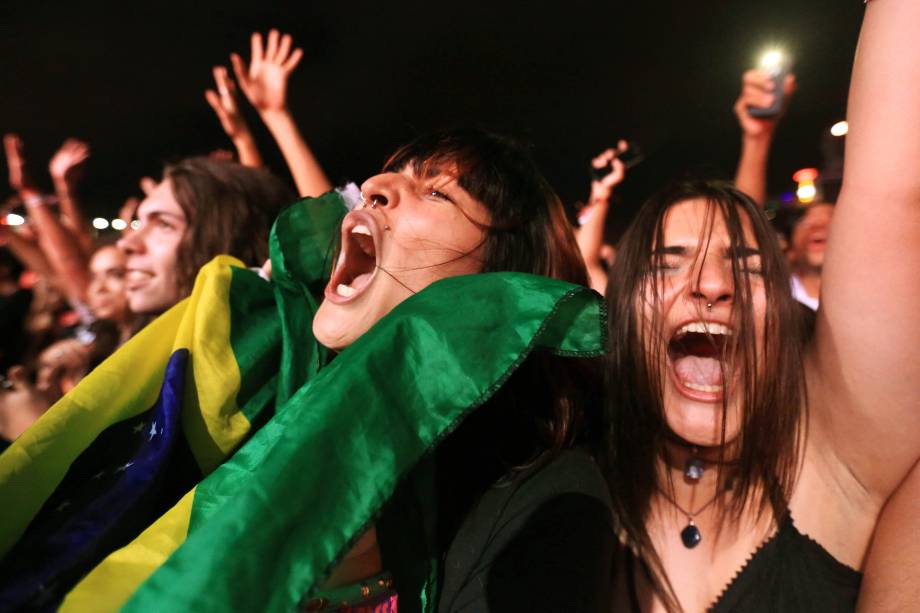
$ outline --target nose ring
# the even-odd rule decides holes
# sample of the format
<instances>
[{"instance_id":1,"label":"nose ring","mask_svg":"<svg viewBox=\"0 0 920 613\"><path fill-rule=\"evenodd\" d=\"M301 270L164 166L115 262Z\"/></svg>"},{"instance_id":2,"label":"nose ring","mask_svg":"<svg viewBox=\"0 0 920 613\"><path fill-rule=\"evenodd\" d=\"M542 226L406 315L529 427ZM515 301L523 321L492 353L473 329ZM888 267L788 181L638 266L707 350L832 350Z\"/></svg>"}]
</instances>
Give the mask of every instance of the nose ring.
<instances>
[{"instance_id":1,"label":"nose ring","mask_svg":"<svg viewBox=\"0 0 920 613\"><path fill-rule=\"evenodd\" d=\"M360 199L362 204L362 208L367 208L368 204L368 201L363 191L360 194ZM377 199L375 195L370 201L370 208L376 209L377 205Z\"/></svg>"},{"instance_id":2,"label":"nose ring","mask_svg":"<svg viewBox=\"0 0 920 613\"><path fill-rule=\"evenodd\" d=\"M713 307L712 303L707 303L706 306L708 312L711 312Z\"/></svg>"}]
</instances>

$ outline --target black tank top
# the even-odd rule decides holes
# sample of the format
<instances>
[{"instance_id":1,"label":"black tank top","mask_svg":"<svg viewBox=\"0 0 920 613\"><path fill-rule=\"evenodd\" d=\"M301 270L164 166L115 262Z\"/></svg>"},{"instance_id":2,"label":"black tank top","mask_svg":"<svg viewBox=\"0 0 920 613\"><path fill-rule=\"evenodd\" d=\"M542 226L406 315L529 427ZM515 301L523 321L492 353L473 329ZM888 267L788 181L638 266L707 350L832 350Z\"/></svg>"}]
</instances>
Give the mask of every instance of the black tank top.
<instances>
[{"instance_id":1,"label":"black tank top","mask_svg":"<svg viewBox=\"0 0 920 613\"><path fill-rule=\"evenodd\" d=\"M741 568L709 609L713 613L771 613L779 611L786 613L826 612L833 613L854 611L861 581L862 574L838 561L815 541L798 531L788 514L776 534L766 541ZM639 609L632 572L629 573L630 600L634 611ZM631 558L627 566L629 572L635 565Z\"/></svg>"}]
</instances>

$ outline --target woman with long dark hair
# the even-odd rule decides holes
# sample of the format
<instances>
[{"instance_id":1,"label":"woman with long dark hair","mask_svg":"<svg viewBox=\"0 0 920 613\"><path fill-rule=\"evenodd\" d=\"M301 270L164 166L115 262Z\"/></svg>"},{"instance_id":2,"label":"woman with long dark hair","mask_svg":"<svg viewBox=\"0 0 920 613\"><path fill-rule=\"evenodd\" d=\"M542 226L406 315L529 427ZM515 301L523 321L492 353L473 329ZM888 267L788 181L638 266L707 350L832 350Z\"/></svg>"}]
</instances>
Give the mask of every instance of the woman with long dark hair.
<instances>
[{"instance_id":1,"label":"woman with long dark hair","mask_svg":"<svg viewBox=\"0 0 920 613\"><path fill-rule=\"evenodd\" d=\"M789 295L787 271L769 223L753 201L729 185L707 182L686 183L664 191L645 205L620 244L609 288L611 357L608 405L611 422L608 467L617 527L625 545L616 562L617 599L625 610L849 610L855 606L862 564L882 506L920 455L920 362L915 357L920 327L920 296L916 279L920 238L920 181L911 169L920 161L920 143L910 131L920 124L920 61L911 24L920 19L918 4L900 0L876 0L869 5L853 74L846 170L825 266L821 306L812 330Z\"/></svg>"}]
</instances>

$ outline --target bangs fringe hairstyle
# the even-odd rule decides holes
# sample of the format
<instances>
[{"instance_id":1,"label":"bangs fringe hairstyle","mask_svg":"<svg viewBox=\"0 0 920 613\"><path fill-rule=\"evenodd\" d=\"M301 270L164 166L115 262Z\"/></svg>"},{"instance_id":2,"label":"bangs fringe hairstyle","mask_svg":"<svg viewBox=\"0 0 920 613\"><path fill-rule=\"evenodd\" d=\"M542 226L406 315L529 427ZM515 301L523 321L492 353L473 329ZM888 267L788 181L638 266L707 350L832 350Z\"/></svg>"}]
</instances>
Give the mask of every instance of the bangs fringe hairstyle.
<instances>
[{"instance_id":1,"label":"bangs fringe hairstyle","mask_svg":"<svg viewBox=\"0 0 920 613\"><path fill-rule=\"evenodd\" d=\"M490 211L490 222L484 228L481 272L520 272L546 276L581 285L588 285L587 272L561 200L542 175L529 151L511 139L474 128L456 128L436 131L419 137L398 149L384 164L383 172L399 172L409 167L417 177L430 178L445 174L456 178L458 185ZM520 367L493 399L471 416L466 431L474 431L474 438L487 446L493 443L509 468L523 468L549 452L549 456L601 433L603 364L598 358L564 359L537 350ZM507 434L498 441L494 431Z\"/></svg>"},{"instance_id":2,"label":"bangs fringe hairstyle","mask_svg":"<svg viewBox=\"0 0 920 613\"><path fill-rule=\"evenodd\" d=\"M667 213L674 205L691 200L704 200L708 205L700 247L703 258L716 220L723 219L730 238L730 256L733 287L731 310L733 333L724 354L723 381L729 381L726 371L739 374L733 393L740 401L740 432L729 448L724 444L728 394L723 394L721 447L718 468L718 488L729 493L715 501L720 520L740 521L744 511L753 509L758 520L768 509L777 522L788 512L788 501L796 477L800 444L805 434L805 385L803 367L803 317L791 295L786 265L772 228L758 204L726 182L698 181L675 184L646 201L620 242L608 285L610 356L607 371L607 447L602 451L620 536L643 563L650 582L669 610L681 610L646 527L655 490L675 496L670 475L663 484L658 470L659 460L667 460L667 442L675 439L666 422L661 375L666 364L669 338L662 338L664 315L659 301L665 254L656 247L665 245L664 225ZM766 296L762 354L758 355L751 274L761 274ZM749 219L761 254L761 271L747 270L743 221ZM700 271L691 283L698 284Z\"/></svg>"},{"instance_id":3,"label":"bangs fringe hairstyle","mask_svg":"<svg viewBox=\"0 0 920 613\"><path fill-rule=\"evenodd\" d=\"M486 229L482 272L525 272L547 276L587 286L587 273L561 200L542 175L529 152L512 140L482 130L467 128L437 131L420 137L397 150L385 163L383 172L397 172L409 166L418 177L431 178L441 173L456 177L459 186L489 210L492 219Z\"/></svg>"}]
</instances>

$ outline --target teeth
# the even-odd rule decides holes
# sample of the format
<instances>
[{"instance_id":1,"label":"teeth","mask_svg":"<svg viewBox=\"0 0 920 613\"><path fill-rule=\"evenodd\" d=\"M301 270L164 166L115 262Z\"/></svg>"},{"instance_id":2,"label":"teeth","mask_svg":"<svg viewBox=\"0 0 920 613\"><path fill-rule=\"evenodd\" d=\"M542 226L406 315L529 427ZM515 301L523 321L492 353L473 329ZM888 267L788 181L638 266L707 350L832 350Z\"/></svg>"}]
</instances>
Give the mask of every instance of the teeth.
<instances>
[{"instance_id":1,"label":"teeth","mask_svg":"<svg viewBox=\"0 0 920 613\"><path fill-rule=\"evenodd\" d=\"M713 322L691 322L681 327L677 332L677 336L678 338L688 333L699 333L715 335L731 335L731 331L727 326Z\"/></svg>"},{"instance_id":2,"label":"teeth","mask_svg":"<svg viewBox=\"0 0 920 613\"><path fill-rule=\"evenodd\" d=\"M710 385L698 384L684 381L683 384L688 388L697 391L712 393L721 392L723 391L723 385Z\"/></svg>"},{"instance_id":3,"label":"teeth","mask_svg":"<svg viewBox=\"0 0 920 613\"><path fill-rule=\"evenodd\" d=\"M336 289L336 291L340 296L345 297L350 297L355 294L356 290L349 286L345 284L339 284Z\"/></svg>"},{"instance_id":4,"label":"teeth","mask_svg":"<svg viewBox=\"0 0 920 613\"><path fill-rule=\"evenodd\" d=\"M370 231L367 226L362 224L357 224L351 231L352 234L361 234L369 236L372 236Z\"/></svg>"}]
</instances>

